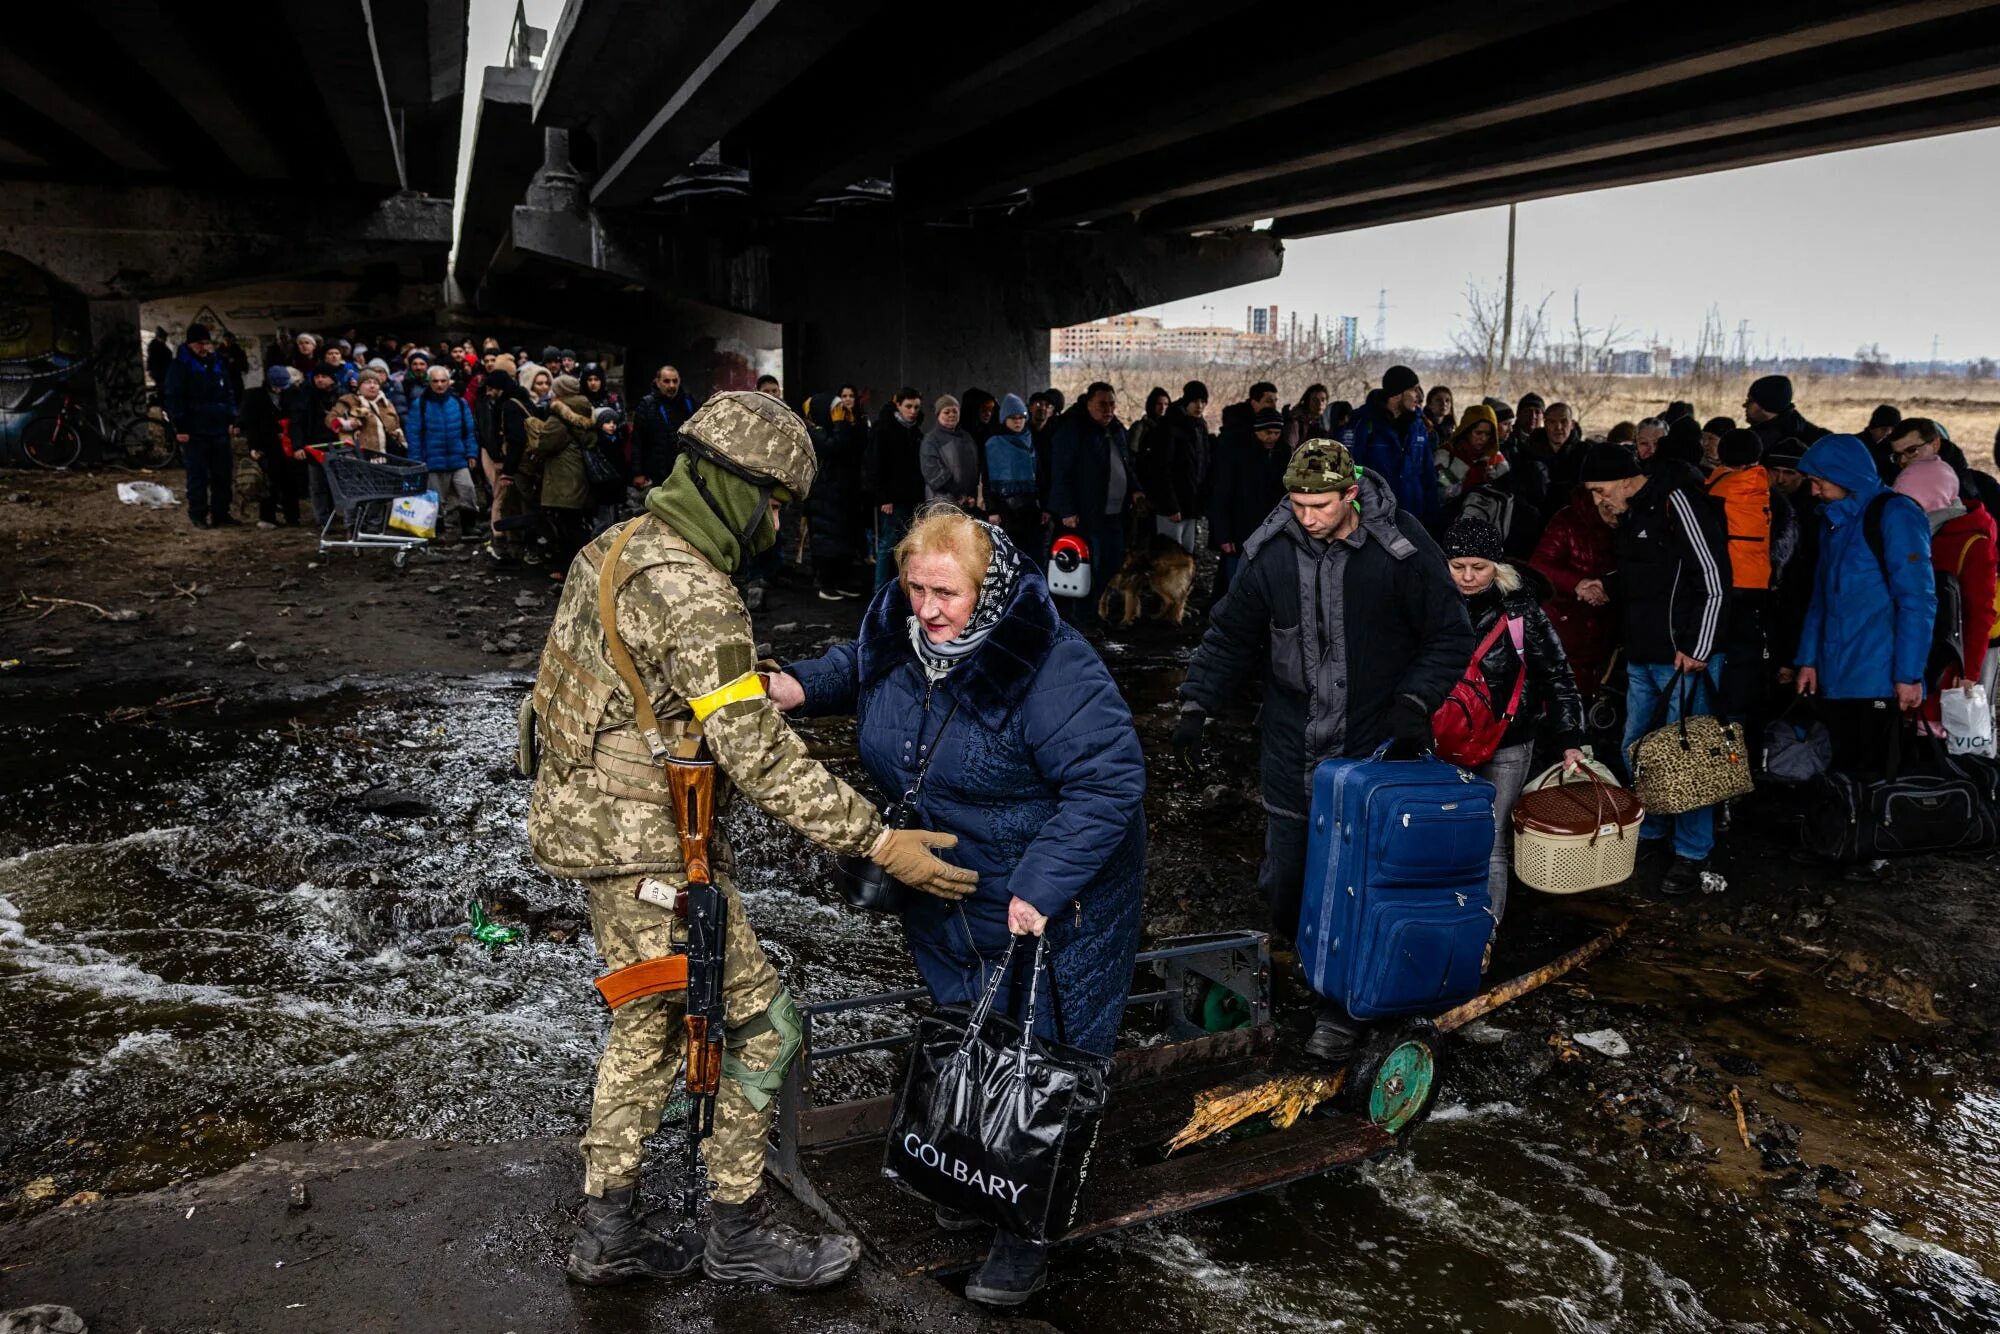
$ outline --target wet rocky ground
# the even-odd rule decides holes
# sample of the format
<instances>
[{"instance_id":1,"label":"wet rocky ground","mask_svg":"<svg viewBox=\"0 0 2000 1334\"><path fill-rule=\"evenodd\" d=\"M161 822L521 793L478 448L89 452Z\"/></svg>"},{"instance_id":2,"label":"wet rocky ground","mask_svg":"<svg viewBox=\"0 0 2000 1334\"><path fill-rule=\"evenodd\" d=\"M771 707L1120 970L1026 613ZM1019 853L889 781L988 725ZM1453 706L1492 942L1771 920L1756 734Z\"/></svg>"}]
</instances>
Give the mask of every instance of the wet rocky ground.
<instances>
[{"instance_id":1,"label":"wet rocky ground","mask_svg":"<svg viewBox=\"0 0 2000 1334\"><path fill-rule=\"evenodd\" d=\"M177 516L102 504L97 478L50 478L1 508L0 742L0 1221L0 1306L65 1299L106 1328L629 1328L669 1307L584 1301L553 1278L600 1016L588 1002L589 936L575 893L530 868L518 829L524 786L506 777L513 713L555 598L541 572L486 570L466 548L427 553L399 574L378 554L317 556L296 532L195 533ZM1919 859L1846 875L1795 862L1783 802L1755 802L1734 813L1716 895L1664 901L1645 882L1567 900L1516 891L1493 965L1496 978L1527 970L1629 916L1628 937L1606 958L1455 1037L1443 1107L1394 1158L1093 1244L1066 1258L1030 1314L1067 1329L1985 1329L2000 1323L2000 1058L2000 864L1993 855ZM1152 768L1150 934L1260 924L1253 715L1219 719L1203 773ZM821 858L752 812L732 832L751 855L751 913L795 989L812 1000L908 983L899 939L835 907ZM1103 644L1153 756L1164 757L1175 684L1200 620L1183 632L1145 625ZM776 1327L920 1328L973 1317L861 1285L860 1305L752 1303ZM757 625L779 656L800 656L849 633L861 610L783 586ZM527 936L494 955L467 940L466 903L475 897ZM310 1210L283 1205L273 1172L321 1174ZM827 723L812 744L852 775L851 734ZM349 1162L334 1141L355 1136L399 1142Z\"/></svg>"}]
</instances>

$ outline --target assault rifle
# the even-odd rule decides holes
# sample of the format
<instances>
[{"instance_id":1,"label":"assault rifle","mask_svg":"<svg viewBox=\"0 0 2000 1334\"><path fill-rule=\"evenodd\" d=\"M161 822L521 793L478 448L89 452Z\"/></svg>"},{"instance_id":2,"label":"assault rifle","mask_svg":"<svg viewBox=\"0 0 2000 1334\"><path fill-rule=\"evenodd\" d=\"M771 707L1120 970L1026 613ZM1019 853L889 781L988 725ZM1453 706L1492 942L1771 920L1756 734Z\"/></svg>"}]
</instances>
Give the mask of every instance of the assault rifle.
<instances>
[{"instance_id":1,"label":"assault rifle","mask_svg":"<svg viewBox=\"0 0 2000 1334\"><path fill-rule=\"evenodd\" d=\"M727 924L727 897L712 883L707 848L715 807L715 763L711 760L688 760L675 757L667 759L667 774L686 877L687 960L685 1085L688 1102L686 1211L691 1220L697 1209L698 1149L700 1142L713 1133L716 1098L720 1088L725 1034L723 979Z\"/></svg>"}]
</instances>

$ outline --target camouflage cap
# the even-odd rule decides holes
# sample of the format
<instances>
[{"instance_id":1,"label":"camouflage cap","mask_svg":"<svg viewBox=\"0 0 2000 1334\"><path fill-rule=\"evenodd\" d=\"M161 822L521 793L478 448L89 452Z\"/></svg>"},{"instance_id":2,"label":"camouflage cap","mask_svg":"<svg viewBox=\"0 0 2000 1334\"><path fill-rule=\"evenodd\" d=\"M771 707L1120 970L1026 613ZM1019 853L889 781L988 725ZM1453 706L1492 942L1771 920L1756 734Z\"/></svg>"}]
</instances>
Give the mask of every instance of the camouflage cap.
<instances>
[{"instance_id":1,"label":"camouflage cap","mask_svg":"<svg viewBox=\"0 0 2000 1334\"><path fill-rule=\"evenodd\" d=\"M773 395L750 391L724 391L711 396L680 429L680 439L705 456L714 458L759 482L773 483L787 489L796 500L806 497L816 476L817 462L811 439L802 420Z\"/></svg>"},{"instance_id":2,"label":"camouflage cap","mask_svg":"<svg viewBox=\"0 0 2000 1334\"><path fill-rule=\"evenodd\" d=\"M1351 489L1358 483L1360 472L1346 447L1338 442L1325 439L1312 439L1301 446L1291 459L1283 478L1283 485L1286 491L1312 494Z\"/></svg>"}]
</instances>

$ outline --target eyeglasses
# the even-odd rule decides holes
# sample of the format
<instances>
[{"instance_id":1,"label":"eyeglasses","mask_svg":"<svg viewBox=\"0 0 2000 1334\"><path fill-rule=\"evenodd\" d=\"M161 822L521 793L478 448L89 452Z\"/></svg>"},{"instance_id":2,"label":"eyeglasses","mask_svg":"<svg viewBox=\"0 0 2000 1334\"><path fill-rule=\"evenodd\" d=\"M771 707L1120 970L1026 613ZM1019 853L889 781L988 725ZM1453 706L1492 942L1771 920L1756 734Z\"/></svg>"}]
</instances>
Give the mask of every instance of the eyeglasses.
<instances>
[{"instance_id":1,"label":"eyeglasses","mask_svg":"<svg viewBox=\"0 0 2000 1334\"><path fill-rule=\"evenodd\" d=\"M1919 441L1903 447L1892 447L1891 452L1893 457L1900 463L1907 463L1915 460L1918 455L1927 447L1927 442Z\"/></svg>"}]
</instances>

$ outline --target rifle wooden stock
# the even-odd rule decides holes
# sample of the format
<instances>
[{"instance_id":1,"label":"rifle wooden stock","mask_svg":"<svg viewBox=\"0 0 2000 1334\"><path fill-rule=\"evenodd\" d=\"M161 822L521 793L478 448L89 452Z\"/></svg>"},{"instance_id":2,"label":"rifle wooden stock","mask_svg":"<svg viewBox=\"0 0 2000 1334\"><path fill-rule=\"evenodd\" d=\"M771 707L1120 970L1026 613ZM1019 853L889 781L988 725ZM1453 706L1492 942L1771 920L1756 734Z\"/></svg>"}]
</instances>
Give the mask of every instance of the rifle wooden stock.
<instances>
[{"instance_id":1,"label":"rifle wooden stock","mask_svg":"<svg viewBox=\"0 0 2000 1334\"><path fill-rule=\"evenodd\" d=\"M708 849L708 839L715 811L715 764L711 761L689 761L673 759L667 762L667 776L678 832L685 873L691 883L711 883Z\"/></svg>"}]
</instances>

